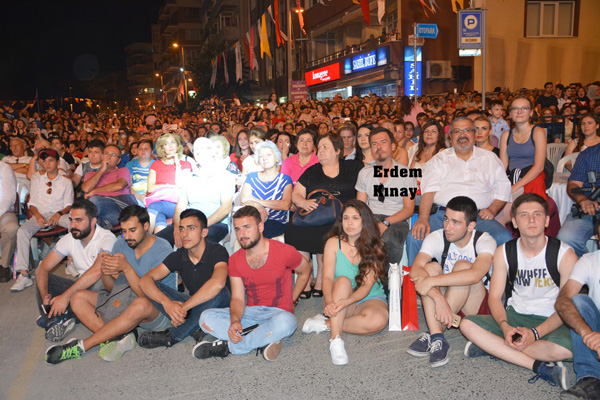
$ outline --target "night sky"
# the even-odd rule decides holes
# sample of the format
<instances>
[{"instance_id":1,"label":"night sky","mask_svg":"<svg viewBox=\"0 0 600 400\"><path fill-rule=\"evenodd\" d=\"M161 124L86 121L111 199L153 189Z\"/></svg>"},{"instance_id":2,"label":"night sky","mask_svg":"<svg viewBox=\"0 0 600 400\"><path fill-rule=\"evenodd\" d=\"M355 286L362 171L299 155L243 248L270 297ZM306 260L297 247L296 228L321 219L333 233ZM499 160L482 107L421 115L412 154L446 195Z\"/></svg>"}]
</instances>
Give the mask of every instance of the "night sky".
<instances>
[{"instance_id":1,"label":"night sky","mask_svg":"<svg viewBox=\"0 0 600 400\"><path fill-rule=\"evenodd\" d=\"M134 42L151 42L151 25L157 21L158 12L163 0L50 0L40 1L18 0L4 0L1 7L3 16L0 29L2 39L1 52L3 59L0 63L0 100L33 100L37 87L40 98L52 98L56 96L69 96L68 87L73 86L72 96L84 96L77 92L77 84L96 73L125 70L125 58L124 47Z\"/></svg>"}]
</instances>

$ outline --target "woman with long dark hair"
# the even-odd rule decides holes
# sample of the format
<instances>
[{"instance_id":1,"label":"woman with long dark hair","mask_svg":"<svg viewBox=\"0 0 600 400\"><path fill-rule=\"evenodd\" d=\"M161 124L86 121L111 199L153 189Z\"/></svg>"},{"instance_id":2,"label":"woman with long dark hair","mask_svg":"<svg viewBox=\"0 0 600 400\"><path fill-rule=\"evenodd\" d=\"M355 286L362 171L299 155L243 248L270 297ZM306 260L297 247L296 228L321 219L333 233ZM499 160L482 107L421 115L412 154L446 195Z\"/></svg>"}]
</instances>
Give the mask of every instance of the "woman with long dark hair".
<instances>
[{"instance_id":1,"label":"woman with long dark hair","mask_svg":"<svg viewBox=\"0 0 600 400\"><path fill-rule=\"evenodd\" d=\"M569 143L565 151L565 156L583 151L587 148L600 144L600 119L598 116L591 114L585 114L580 119L580 128L576 138ZM572 164L570 161L565 164L565 168L572 171Z\"/></svg>"},{"instance_id":2,"label":"woman with long dark hair","mask_svg":"<svg viewBox=\"0 0 600 400\"><path fill-rule=\"evenodd\" d=\"M349 362L341 336L343 332L361 335L373 335L384 329L388 321L388 310L387 301L382 283L386 276L386 253L384 244L380 236L376 219L368 206L361 201L353 199L346 202L340 214L329 233L324 252L324 274L323 281L324 313L308 319L302 328L304 333L319 332L331 329L330 349L333 365L344 365Z\"/></svg>"}]
</instances>

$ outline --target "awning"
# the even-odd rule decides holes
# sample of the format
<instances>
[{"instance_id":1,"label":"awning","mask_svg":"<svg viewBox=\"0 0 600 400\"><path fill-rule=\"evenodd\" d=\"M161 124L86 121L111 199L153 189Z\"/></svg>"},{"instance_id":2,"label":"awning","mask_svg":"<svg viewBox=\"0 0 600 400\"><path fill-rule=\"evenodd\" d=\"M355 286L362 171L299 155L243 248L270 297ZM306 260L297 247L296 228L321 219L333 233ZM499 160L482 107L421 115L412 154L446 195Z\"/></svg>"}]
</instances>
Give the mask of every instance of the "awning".
<instances>
[{"instance_id":1,"label":"awning","mask_svg":"<svg viewBox=\"0 0 600 400\"><path fill-rule=\"evenodd\" d=\"M342 88L350 86L355 86L364 84L380 80L385 79L385 66L376 71L357 76L349 75L347 78L339 80L336 84L337 88Z\"/></svg>"}]
</instances>

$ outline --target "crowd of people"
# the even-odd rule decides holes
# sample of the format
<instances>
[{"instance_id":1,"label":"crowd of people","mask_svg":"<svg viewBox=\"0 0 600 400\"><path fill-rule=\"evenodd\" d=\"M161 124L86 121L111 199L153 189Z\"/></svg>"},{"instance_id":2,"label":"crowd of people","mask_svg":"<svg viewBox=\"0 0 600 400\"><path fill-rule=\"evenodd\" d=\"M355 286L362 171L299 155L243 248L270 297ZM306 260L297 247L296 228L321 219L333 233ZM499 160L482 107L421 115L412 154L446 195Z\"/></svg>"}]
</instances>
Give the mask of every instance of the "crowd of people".
<instances>
[{"instance_id":1,"label":"crowd of people","mask_svg":"<svg viewBox=\"0 0 600 400\"><path fill-rule=\"evenodd\" d=\"M496 91L485 96L472 92L423 97L415 104L408 97L384 98L373 96L278 103L276 93L259 106L213 97L202 102L197 110L178 112L174 108L94 114L4 105L0 111L3 129L0 139L0 211L1 253L0 283L13 281L10 291L18 293L33 285L40 311L38 322L49 341L60 342L81 322L93 335L48 348L44 358L49 365L80 358L90 349L100 345L99 357L113 362L138 345L144 348L171 347L191 335L197 342L192 354L199 359L260 350L267 361L276 360L284 342L298 328L293 308L303 299L322 297L323 312L303 322L303 333L329 331L331 359L336 366L349 363L343 334L374 335L388 325L387 276L389 265L407 259L413 284L422 302L427 329L406 351L412 356L428 357L431 368L447 365L450 346L443 333L454 326L469 340L464 352L467 357L489 355L534 371L536 377L567 390L565 362L574 360L578 383L563 396L600 396L598 263L600 251L589 254L587 242L598 232L598 200L588 198L600 171L600 83L563 85L546 82L544 90ZM552 172L547 169L546 146L555 142L567 143L567 154L576 154L566 190L577 208L562 224L551 221L547 191ZM65 258L67 279L53 272ZM34 271L31 250L40 251L40 263ZM589 297L578 294L583 285L589 286ZM42 239L32 248L32 237Z\"/></svg>"}]
</instances>

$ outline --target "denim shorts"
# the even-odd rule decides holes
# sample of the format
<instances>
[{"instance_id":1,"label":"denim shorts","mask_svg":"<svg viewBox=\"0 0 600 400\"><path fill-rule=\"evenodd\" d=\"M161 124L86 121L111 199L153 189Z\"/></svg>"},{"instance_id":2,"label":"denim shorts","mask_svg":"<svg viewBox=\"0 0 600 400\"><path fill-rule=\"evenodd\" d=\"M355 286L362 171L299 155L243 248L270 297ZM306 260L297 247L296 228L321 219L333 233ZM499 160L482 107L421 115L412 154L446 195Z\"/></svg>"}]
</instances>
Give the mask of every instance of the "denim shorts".
<instances>
[{"instance_id":1,"label":"denim shorts","mask_svg":"<svg viewBox=\"0 0 600 400\"><path fill-rule=\"evenodd\" d=\"M387 299L387 297L383 295L376 295L374 296L368 297L361 300L357 302L357 306L366 301L371 300L379 300L383 302L387 305L388 304Z\"/></svg>"}]
</instances>

